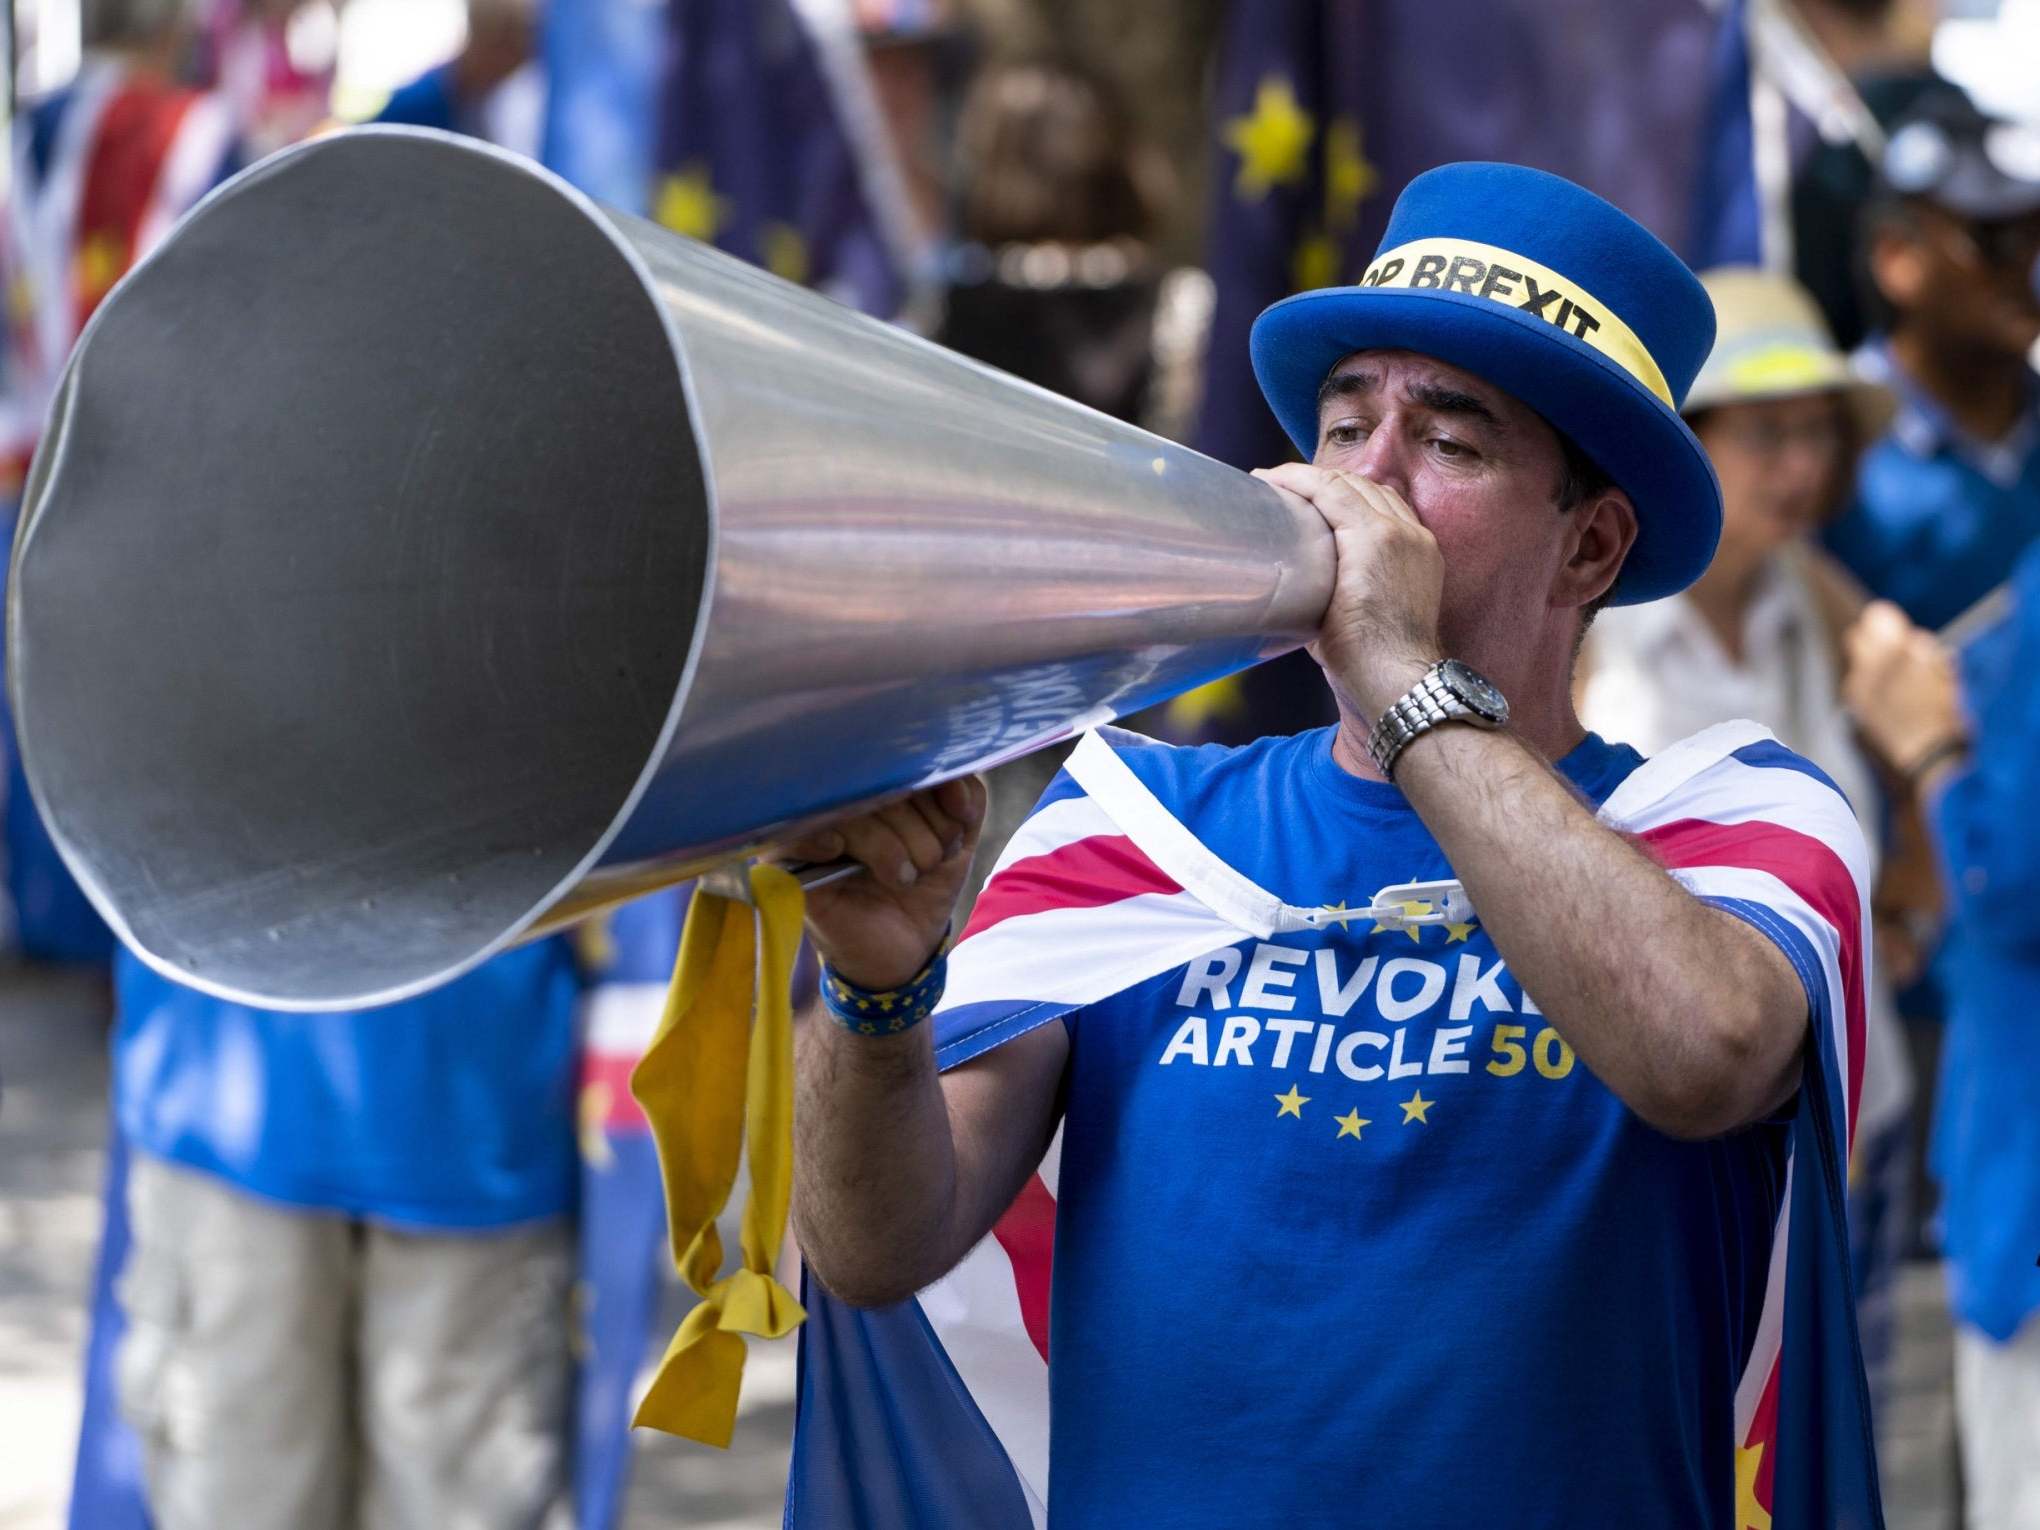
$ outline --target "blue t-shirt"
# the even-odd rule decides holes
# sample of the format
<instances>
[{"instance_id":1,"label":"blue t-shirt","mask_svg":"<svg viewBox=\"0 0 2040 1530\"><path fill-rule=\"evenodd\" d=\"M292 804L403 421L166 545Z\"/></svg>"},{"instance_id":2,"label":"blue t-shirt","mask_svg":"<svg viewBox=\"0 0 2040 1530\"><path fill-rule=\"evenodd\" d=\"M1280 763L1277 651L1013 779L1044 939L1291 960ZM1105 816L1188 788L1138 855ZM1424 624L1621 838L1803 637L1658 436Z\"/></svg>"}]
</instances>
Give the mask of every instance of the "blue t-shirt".
<instances>
[{"instance_id":1,"label":"blue t-shirt","mask_svg":"<svg viewBox=\"0 0 2040 1530\"><path fill-rule=\"evenodd\" d=\"M1938 406L1913 387L1887 356L1881 362L1901 401L1891 431L1865 454L1858 471L1858 502L1825 532L1826 545L1875 595L1898 603L1914 621L1931 629L1947 624L2005 579L2011 563L2040 535L2040 403L2031 410L2006 441L1988 447L1968 440Z\"/></svg>"},{"instance_id":2,"label":"blue t-shirt","mask_svg":"<svg viewBox=\"0 0 2040 1530\"><path fill-rule=\"evenodd\" d=\"M424 127L447 132L469 132L470 128L456 91L455 66L450 63L430 70L396 90L374 120L378 123Z\"/></svg>"},{"instance_id":3,"label":"blue t-shirt","mask_svg":"<svg viewBox=\"0 0 2040 1530\"><path fill-rule=\"evenodd\" d=\"M1072 1016L1051 1322L1052 1525L1234 1530L1241 1526L1734 1526L1733 1394L1753 1337L1781 1193L1787 1127L1776 1121L1703 1143L1675 1141L1645 1124L1584 1068L1512 977L1480 924L1389 932L1364 921L1220 951ZM1289 904L1367 906L1384 885L1451 877L1446 858L1400 792L1339 768L1328 729L1233 750L1128 749L1121 756L1220 857ZM1597 805L1641 762L1635 751L1590 737L1560 768Z\"/></svg>"},{"instance_id":4,"label":"blue t-shirt","mask_svg":"<svg viewBox=\"0 0 2040 1530\"><path fill-rule=\"evenodd\" d=\"M2040 548L2032 549L2017 566L2012 615L1970 644L1961 655L1965 693L1977 727L1972 767L1951 781L1931 808L1951 899L1950 936L1942 970L1950 1004L1932 1151L1942 1189L1944 1242L1951 1269L1951 1302L1958 1317L2000 1342L2009 1341L2040 1302L2040 1035L2033 1016L2040 1011L2040 826L2032 806L2040 797L2040 704L2032 680L2040 670Z\"/></svg>"},{"instance_id":5,"label":"blue t-shirt","mask_svg":"<svg viewBox=\"0 0 2040 1530\"><path fill-rule=\"evenodd\" d=\"M134 1148L284 1204L424 1228L457 1229L501 1226L565 1214L573 1207L578 1171L574 1095L577 972L569 944L557 937L505 952L451 985L417 998L363 1012L304 1014L270 1012L218 1000L165 979L122 950L118 963L113 1095L120 1126Z\"/></svg>"}]
</instances>

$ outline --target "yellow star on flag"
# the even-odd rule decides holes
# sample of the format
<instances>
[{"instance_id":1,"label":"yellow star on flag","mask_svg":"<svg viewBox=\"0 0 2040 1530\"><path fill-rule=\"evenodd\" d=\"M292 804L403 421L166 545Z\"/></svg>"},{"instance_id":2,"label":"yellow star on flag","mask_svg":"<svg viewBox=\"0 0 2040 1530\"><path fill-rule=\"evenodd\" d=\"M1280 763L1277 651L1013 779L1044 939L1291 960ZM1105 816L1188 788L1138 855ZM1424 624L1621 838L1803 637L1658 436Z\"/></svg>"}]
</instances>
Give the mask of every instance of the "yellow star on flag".
<instances>
[{"instance_id":1,"label":"yellow star on flag","mask_svg":"<svg viewBox=\"0 0 2040 1530\"><path fill-rule=\"evenodd\" d=\"M1368 1119L1359 1117L1356 1108L1349 1110L1347 1115L1334 1118L1339 1127L1338 1137L1343 1138L1350 1135L1357 1140L1361 1140L1361 1128L1372 1123Z\"/></svg>"},{"instance_id":2,"label":"yellow star on flag","mask_svg":"<svg viewBox=\"0 0 2040 1530\"><path fill-rule=\"evenodd\" d=\"M606 1134L605 1125L612 1101L612 1094L608 1084L592 1081L581 1090L578 1105L578 1136L582 1156L587 1163L598 1170L605 1170L614 1163L614 1153Z\"/></svg>"},{"instance_id":3,"label":"yellow star on flag","mask_svg":"<svg viewBox=\"0 0 2040 1530\"><path fill-rule=\"evenodd\" d=\"M1437 1102L1425 1100L1418 1089L1409 1101L1401 1102L1401 1108L1404 1112L1402 1125L1414 1120L1424 1124L1428 1124L1427 1110Z\"/></svg>"},{"instance_id":4,"label":"yellow star on flag","mask_svg":"<svg viewBox=\"0 0 2040 1530\"><path fill-rule=\"evenodd\" d=\"M16 325L25 326L33 319L35 311L35 289L26 276L17 274L9 284L7 299L9 316Z\"/></svg>"},{"instance_id":5,"label":"yellow star on flag","mask_svg":"<svg viewBox=\"0 0 2040 1530\"><path fill-rule=\"evenodd\" d=\"M1349 118L1336 118L1328 125L1325 144L1325 196L1327 221L1334 228L1346 228L1356 221L1361 204L1379 187L1379 172L1365 157L1362 130L1357 122Z\"/></svg>"},{"instance_id":6,"label":"yellow star on flag","mask_svg":"<svg viewBox=\"0 0 2040 1530\"><path fill-rule=\"evenodd\" d=\"M1224 721L1242 715L1246 707L1242 680L1236 675L1220 678L1175 698L1168 704L1165 715L1171 728L1182 733L1196 732L1212 721Z\"/></svg>"},{"instance_id":7,"label":"yellow star on flag","mask_svg":"<svg viewBox=\"0 0 2040 1530\"><path fill-rule=\"evenodd\" d=\"M696 159L683 171L667 176L661 186L656 205L656 220L676 233L705 242L713 242L720 230L728 208L728 202L714 192L707 163Z\"/></svg>"},{"instance_id":8,"label":"yellow star on flag","mask_svg":"<svg viewBox=\"0 0 2040 1530\"><path fill-rule=\"evenodd\" d=\"M1337 903L1324 905L1323 912L1330 916L1324 922L1329 925L1335 924L1342 927L1346 926L1355 915L1355 911L1350 910L1346 902L1342 900Z\"/></svg>"},{"instance_id":9,"label":"yellow star on flag","mask_svg":"<svg viewBox=\"0 0 2040 1530\"><path fill-rule=\"evenodd\" d=\"M125 241L111 234L95 233L87 238L79 249L76 259L76 282L81 297L86 304L94 304L106 295L122 276L128 263L128 250Z\"/></svg>"},{"instance_id":10,"label":"yellow star on flag","mask_svg":"<svg viewBox=\"0 0 2040 1530\"><path fill-rule=\"evenodd\" d=\"M810 261L807 243L799 231L790 225L778 221L766 224L763 233L763 262L768 270L785 280L805 286L810 278Z\"/></svg>"},{"instance_id":11,"label":"yellow star on flag","mask_svg":"<svg viewBox=\"0 0 2040 1530\"><path fill-rule=\"evenodd\" d=\"M1295 253L1292 273L1296 291L1308 291L1334 285L1338 278L1338 244L1329 234L1315 233L1303 239Z\"/></svg>"},{"instance_id":12,"label":"yellow star on flag","mask_svg":"<svg viewBox=\"0 0 2040 1530\"><path fill-rule=\"evenodd\" d=\"M1313 116L1302 109L1288 80L1271 74L1261 80L1251 113L1227 121L1222 132L1224 143L1238 154L1240 162L1235 184L1237 195L1246 200L1260 201L1274 187L1300 181L1308 167L1308 154L1316 132Z\"/></svg>"},{"instance_id":13,"label":"yellow star on flag","mask_svg":"<svg viewBox=\"0 0 2040 1530\"><path fill-rule=\"evenodd\" d=\"M1278 1119L1284 1115L1301 1118L1301 1106L1309 1101L1310 1097L1301 1096L1293 1082L1286 1094L1278 1094L1273 1097L1278 1103Z\"/></svg>"},{"instance_id":14,"label":"yellow star on flag","mask_svg":"<svg viewBox=\"0 0 2040 1530\"><path fill-rule=\"evenodd\" d=\"M1756 1498L1756 1484L1764 1446L1760 1443L1738 1448L1736 1454L1736 1530L1771 1530L1772 1516Z\"/></svg>"},{"instance_id":15,"label":"yellow star on flag","mask_svg":"<svg viewBox=\"0 0 2040 1530\"><path fill-rule=\"evenodd\" d=\"M1472 923L1448 923L1444 926L1448 934L1448 944L1465 941L1476 926Z\"/></svg>"}]
</instances>

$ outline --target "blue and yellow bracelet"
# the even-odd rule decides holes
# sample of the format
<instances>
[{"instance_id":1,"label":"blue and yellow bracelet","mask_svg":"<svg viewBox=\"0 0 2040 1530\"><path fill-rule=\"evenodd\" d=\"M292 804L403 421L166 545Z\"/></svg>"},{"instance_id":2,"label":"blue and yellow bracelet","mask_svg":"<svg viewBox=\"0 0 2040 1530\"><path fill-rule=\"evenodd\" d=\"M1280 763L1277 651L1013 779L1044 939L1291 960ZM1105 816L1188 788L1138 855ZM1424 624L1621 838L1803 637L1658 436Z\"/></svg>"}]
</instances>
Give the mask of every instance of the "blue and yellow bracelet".
<instances>
[{"instance_id":1,"label":"blue and yellow bracelet","mask_svg":"<svg viewBox=\"0 0 2040 1530\"><path fill-rule=\"evenodd\" d=\"M826 1010L839 1026L858 1035L873 1036L901 1034L927 1019L939 1002L945 987L949 940L947 934L928 964L909 982L894 990L874 991L858 987L824 966L819 990Z\"/></svg>"}]
</instances>

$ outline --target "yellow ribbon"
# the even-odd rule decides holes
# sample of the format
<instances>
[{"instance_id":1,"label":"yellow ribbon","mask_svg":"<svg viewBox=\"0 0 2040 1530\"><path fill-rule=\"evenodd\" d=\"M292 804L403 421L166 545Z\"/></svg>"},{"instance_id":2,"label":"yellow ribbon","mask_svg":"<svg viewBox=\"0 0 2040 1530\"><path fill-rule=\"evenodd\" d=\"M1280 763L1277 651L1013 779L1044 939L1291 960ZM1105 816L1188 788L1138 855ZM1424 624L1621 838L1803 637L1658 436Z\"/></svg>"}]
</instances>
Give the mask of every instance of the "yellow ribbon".
<instances>
[{"instance_id":1,"label":"yellow ribbon","mask_svg":"<svg viewBox=\"0 0 2040 1530\"><path fill-rule=\"evenodd\" d=\"M701 1298L672 1339L633 1423L725 1448L732 1436L746 1351L743 1334L782 1338L806 1319L803 1307L773 1276L788 1218L792 1169L792 1045L790 984L803 914L803 892L794 877L774 866L750 867L751 906L697 887L689 908L674 977L658 1030L631 1077L631 1090L650 1122L662 1176L673 1256L680 1275ZM746 1144L752 1181L741 1224L741 1265L725 1277L717 1219L728 1201Z\"/></svg>"}]
</instances>

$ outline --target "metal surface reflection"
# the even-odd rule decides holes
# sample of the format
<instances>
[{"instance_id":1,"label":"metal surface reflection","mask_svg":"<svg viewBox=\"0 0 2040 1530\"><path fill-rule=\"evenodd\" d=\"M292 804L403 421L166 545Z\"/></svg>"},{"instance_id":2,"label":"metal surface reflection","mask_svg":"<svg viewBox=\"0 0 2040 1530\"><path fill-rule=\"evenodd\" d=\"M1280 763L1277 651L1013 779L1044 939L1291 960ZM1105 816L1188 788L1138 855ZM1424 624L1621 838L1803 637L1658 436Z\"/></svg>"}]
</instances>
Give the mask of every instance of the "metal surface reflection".
<instances>
[{"instance_id":1,"label":"metal surface reflection","mask_svg":"<svg viewBox=\"0 0 2040 1530\"><path fill-rule=\"evenodd\" d=\"M523 932L679 876L853 805L991 765L1307 641L1330 594L1331 545L1323 527L1250 477L865 318L635 218L603 211L531 163L441 135L379 128L326 138L270 159L219 191L102 306L73 359L30 488L9 607L11 675L29 778L69 862L121 934L154 966L215 992L283 1007L353 1007L445 982Z\"/></svg>"}]
</instances>

